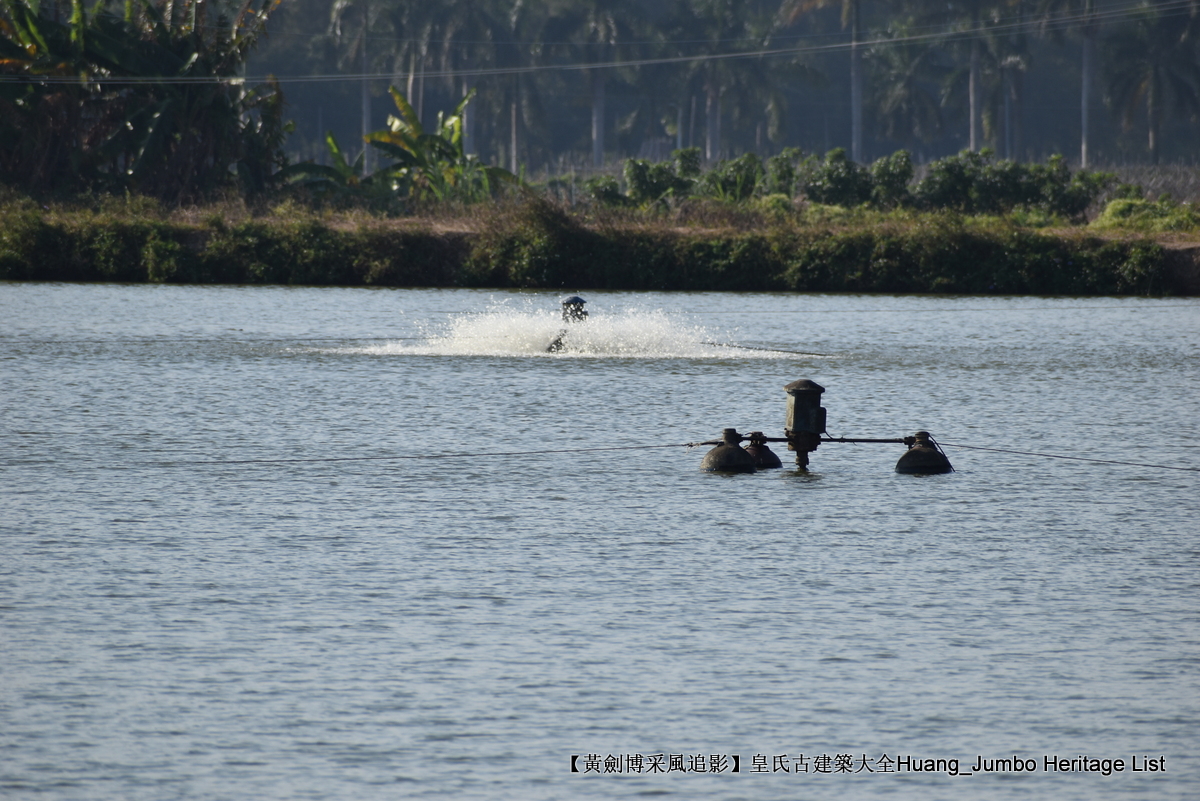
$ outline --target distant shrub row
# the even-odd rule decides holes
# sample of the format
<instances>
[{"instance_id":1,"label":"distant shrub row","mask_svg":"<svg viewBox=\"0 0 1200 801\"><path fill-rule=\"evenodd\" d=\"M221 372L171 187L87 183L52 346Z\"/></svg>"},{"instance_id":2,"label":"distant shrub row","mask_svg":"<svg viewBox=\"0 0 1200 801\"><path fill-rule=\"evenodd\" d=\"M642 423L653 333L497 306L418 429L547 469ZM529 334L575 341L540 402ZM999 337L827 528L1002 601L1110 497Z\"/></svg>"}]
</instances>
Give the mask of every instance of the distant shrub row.
<instances>
[{"instance_id":1,"label":"distant shrub row","mask_svg":"<svg viewBox=\"0 0 1200 801\"><path fill-rule=\"evenodd\" d=\"M718 164L708 172L702 172L698 147L675 151L671 160L657 163L632 158L624 166L625 192L614 177L593 178L586 184L594 201L607 206L667 205L687 197L709 197L736 202L779 195L786 199L801 195L813 202L850 208L866 204L883 210L903 207L924 210L950 210L970 214L1001 214L1017 209L1033 209L1075 220L1116 180L1113 174L1082 171L1072 174L1061 156L1054 156L1044 165L995 160L990 151L963 153L930 163L922 180L914 182L915 170L909 154L902 150L866 166L850 161L842 148L829 151L822 160L792 148L764 161L752 153Z\"/></svg>"},{"instance_id":2,"label":"distant shrub row","mask_svg":"<svg viewBox=\"0 0 1200 801\"><path fill-rule=\"evenodd\" d=\"M812 226L777 226L755 231L714 234L700 230L679 231L667 226L589 227L563 209L538 198L505 213L479 234L440 234L430 230L402 230L382 226L340 231L312 218L270 224L255 220L228 226L217 221L197 226L158 221L130 222L99 218L57 223L32 210L0 212L0 279L31 280L410 286L450 286L683 290L912 292L1031 294L1166 294L1163 248L1145 241L1107 241L1082 235L1066 239L1008 225L979 226L951 213L925 215L912 224L881 223L838 230Z\"/></svg>"}]
</instances>

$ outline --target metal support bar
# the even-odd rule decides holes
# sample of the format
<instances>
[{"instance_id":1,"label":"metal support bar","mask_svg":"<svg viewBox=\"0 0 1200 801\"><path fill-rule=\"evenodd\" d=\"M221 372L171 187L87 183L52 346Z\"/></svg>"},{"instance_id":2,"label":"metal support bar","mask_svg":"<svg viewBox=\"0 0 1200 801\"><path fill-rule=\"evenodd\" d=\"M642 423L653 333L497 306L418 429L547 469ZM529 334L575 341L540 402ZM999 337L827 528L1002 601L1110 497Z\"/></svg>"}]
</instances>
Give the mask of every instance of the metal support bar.
<instances>
[{"instance_id":1,"label":"metal support bar","mask_svg":"<svg viewBox=\"0 0 1200 801\"><path fill-rule=\"evenodd\" d=\"M823 443L871 443L894 444L910 444L913 438L848 438L844 437L834 438L822 437L819 441ZM772 437L762 437L762 441L767 442L790 442L792 438L784 437L780 438ZM702 444L719 444L715 441L710 443L699 443Z\"/></svg>"}]
</instances>

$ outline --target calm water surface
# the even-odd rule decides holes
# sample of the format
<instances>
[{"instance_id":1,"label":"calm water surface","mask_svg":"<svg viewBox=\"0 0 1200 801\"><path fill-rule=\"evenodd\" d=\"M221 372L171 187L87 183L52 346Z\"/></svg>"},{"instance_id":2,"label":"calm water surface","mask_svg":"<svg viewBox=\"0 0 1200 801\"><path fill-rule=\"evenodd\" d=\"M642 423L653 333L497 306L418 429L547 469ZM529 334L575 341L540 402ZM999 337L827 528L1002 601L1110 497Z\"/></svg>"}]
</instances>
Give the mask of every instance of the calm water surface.
<instances>
[{"instance_id":1,"label":"calm water surface","mask_svg":"<svg viewBox=\"0 0 1200 801\"><path fill-rule=\"evenodd\" d=\"M0 795L6 799L621 799L653 795L684 799L1189 799L1200 784L1200 472L1165 469L1200 465L1200 303L1180 300L585 293L592 316L557 356L540 352L558 330L557 295L448 291L0 284ZM894 438L924 427L944 443L957 473L924 477L894 474L899 445L824 444L811 467L725 477L697 470L704 451L678 446L715 437L724 426L782 434L787 383L801 377L822 383L831 435ZM737 755L741 771L603 774L604 758L659 754L688 766ZM1046 771L1045 758L1124 759L1121 773ZM1036 770L964 774L978 757L1036 760ZM1107 464L949 447L949 443L1152 465ZM885 758L935 762L933 772L884 772Z\"/></svg>"}]
</instances>

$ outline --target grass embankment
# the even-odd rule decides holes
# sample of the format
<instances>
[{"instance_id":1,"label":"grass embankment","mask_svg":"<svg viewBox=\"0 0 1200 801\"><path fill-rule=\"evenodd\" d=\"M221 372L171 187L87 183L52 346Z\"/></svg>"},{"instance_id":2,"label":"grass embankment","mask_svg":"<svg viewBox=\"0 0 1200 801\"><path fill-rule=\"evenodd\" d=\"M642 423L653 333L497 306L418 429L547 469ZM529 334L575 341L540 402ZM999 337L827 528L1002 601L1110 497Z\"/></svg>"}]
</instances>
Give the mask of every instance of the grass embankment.
<instances>
[{"instance_id":1,"label":"grass embankment","mask_svg":"<svg viewBox=\"0 0 1200 801\"><path fill-rule=\"evenodd\" d=\"M1040 228L1019 217L968 217L952 213L878 212L763 204L751 207L696 202L667 213L565 209L538 198L498 205L441 211L438 217L383 219L363 214L315 212L291 204L254 216L239 205L169 212L147 202L109 200L93 206L45 207L21 200L0 205L0 279L20 280L583 289L612 289L1124 295L1195 294L1172 262L1173 254L1150 233L1082 227Z\"/></svg>"}]
</instances>

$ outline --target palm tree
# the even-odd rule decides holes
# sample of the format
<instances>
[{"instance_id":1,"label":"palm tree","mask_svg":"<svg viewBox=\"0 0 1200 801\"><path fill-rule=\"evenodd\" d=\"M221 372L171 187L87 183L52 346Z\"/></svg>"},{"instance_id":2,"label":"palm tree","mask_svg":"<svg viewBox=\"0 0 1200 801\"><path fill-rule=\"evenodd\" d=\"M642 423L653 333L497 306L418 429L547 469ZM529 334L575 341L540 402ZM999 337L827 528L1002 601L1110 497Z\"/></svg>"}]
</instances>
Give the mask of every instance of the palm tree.
<instances>
[{"instance_id":1,"label":"palm tree","mask_svg":"<svg viewBox=\"0 0 1200 801\"><path fill-rule=\"evenodd\" d=\"M503 88L492 93L497 101L500 113L491 115L500 122L507 116L508 128L508 140L507 153L510 172L518 172L520 126L519 121L525 90L523 75L518 71L511 75L500 78L499 82ZM498 43L496 50L496 67L518 70L527 62L526 47L521 44L523 23L528 15L528 6L517 0L508 18L508 34L504 41Z\"/></svg>"},{"instance_id":2,"label":"palm tree","mask_svg":"<svg viewBox=\"0 0 1200 801\"><path fill-rule=\"evenodd\" d=\"M999 37L991 28L1003 18L1009 0L954 0L946 5L951 51L957 51L961 60L965 52L967 67L950 76L945 93L947 103L960 97L962 78L966 79L966 102L968 113L968 149L973 152L983 147L985 139L995 140L997 112L1004 96L1007 70L1020 70L1024 57L1019 50L1014 52L1012 37Z\"/></svg>"},{"instance_id":3,"label":"palm tree","mask_svg":"<svg viewBox=\"0 0 1200 801\"><path fill-rule=\"evenodd\" d=\"M762 57L738 59L728 66L737 68L732 70L725 90L726 102L722 105L735 129L740 125L745 130L754 132L754 150L761 153L767 142L779 143L784 137L784 127L787 114L786 95L781 86L783 76L797 81L813 83L820 80L820 74L796 60L782 61L778 59L769 60Z\"/></svg>"},{"instance_id":4,"label":"palm tree","mask_svg":"<svg viewBox=\"0 0 1200 801\"><path fill-rule=\"evenodd\" d=\"M850 46L851 120L851 161L861 162L863 158L863 81L861 36L862 28L862 10L863 0L784 0L779 17L787 24L791 24L804 14L816 9L828 7L836 4L841 6L841 23L843 28L849 27L851 39Z\"/></svg>"},{"instance_id":5,"label":"palm tree","mask_svg":"<svg viewBox=\"0 0 1200 801\"><path fill-rule=\"evenodd\" d=\"M414 107L418 115L422 114L424 94L424 74L428 65L436 24L435 9L431 4L410 0L375 0L380 8L380 20L386 24L379 26L395 35L390 41L376 42L375 49L382 50L392 64L392 73L398 81L405 74L406 97L416 98Z\"/></svg>"},{"instance_id":6,"label":"palm tree","mask_svg":"<svg viewBox=\"0 0 1200 801\"><path fill-rule=\"evenodd\" d=\"M520 0L512 0L502 21L505 26L505 34L495 47L495 65L502 70L511 70L513 74L502 74L491 80L490 91L481 95L479 108L487 111L486 117L493 121L493 135L497 145L507 139L507 146L497 147L506 153L510 172L517 173L523 156L528 163L534 153L534 142L546 133L546 114L542 101L543 81L539 81L537 75L523 72L525 68L538 65L543 59L547 18L545 8L539 4L530 4Z\"/></svg>"},{"instance_id":7,"label":"palm tree","mask_svg":"<svg viewBox=\"0 0 1200 801\"><path fill-rule=\"evenodd\" d=\"M968 80L969 149L973 153L981 147L982 101L982 7L986 0L961 0L960 5L964 6L965 15L959 19L968 37L969 57Z\"/></svg>"},{"instance_id":8,"label":"palm tree","mask_svg":"<svg viewBox=\"0 0 1200 801\"><path fill-rule=\"evenodd\" d=\"M680 146L678 141L680 124L684 103L680 100L687 97L686 72L674 63L657 63L618 70L615 75L634 90L626 94L627 112L617 123L615 128L622 151L636 152L648 143L661 142L669 128L675 128L676 147ZM661 148L652 145L643 155L655 154L660 158L666 157ZM657 48L653 52L665 52Z\"/></svg>"},{"instance_id":9,"label":"palm tree","mask_svg":"<svg viewBox=\"0 0 1200 801\"><path fill-rule=\"evenodd\" d=\"M383 3L370 0L334 0L330 13L330 32L338 42L346 44L346 49L342 56L343 66L358 67L360 74L361 132L364 139L371 130L371 104L369 75L372 62L370 52L373 29L379 27L379 23L386 22L387 18L383 13ZM372 155L364 140L362 151L365 172L369 174L372 170Z\"/></svg>"},{"instance_id":10,"label":"palm tree","mask_svg":"<svg viewBox=\"0 0 1200 801\"><path fill-rule=\"evenodd\" d=\"M1004 41L1004 54L1000 64L1003 82L1003 112L1005 139L1004 155L1006 159L1017 159L1023 149L1023 135L1024 77L1032 62L1025 23L1028 11L1028 0L1015 0L1016 28Z\"/></svg>"},{"instance_id":11,"label":"palm tree","mask_svg":"<svg viewBox=\"0 0 1200 801\"><path fill-rule=\"evenodd\" d=\"M1200 14L1194 6L1186 15L1165 13L1158 8L1159 3L1147 2L1131 22L1120 27L1105 42L1108 99L1125 127L1130 127L1140 105L1145 105L1148 135L1148 149L1152 163L1158 164L1161 122L1169 105L1186 115L1200 114L1200 51L1197 40L1200 30Z\"/></svg>"},{"instance_id":12,"label":"palm tree","mask_svg":"<svg viewBox=\"0 0 1200 801\"><path fill-rule=\"evenodd\" d=\"M731 53L739 50L753 51L769 41L772 17L761 4L750 0L685 0L678 9L670 30L672 38L688 41L689 54L697 57L687 65L684 76L684 84L700 88L704 98L705 126L705 157L710 163L720 158L722 146L722 121L725 113L730 112L735 120L748 118L759 120L766 111L771 128L778 129L783 116L783 97L774 80L778 65L771 67L760 57L728 58Z\"/></svg>"},{"instance_id":13,"label":"palm tree","mask_svg":"<svg viewBox=\"0 0 1200 801\"><path fill-rule=\"evenodd\" d=\"M909 40L912 30L909 24L900 24L890 28L869 50L867 60L872 77L870 100L879 134L912 149L918 142L928 143L941 134L943 122L936 88L945 78L945 69L937 64L938 51L934 45ZM885 39L901 40L890 43Z\"/></svg>"},{"instance_id":14,"label":"palm tree","mask_svg":"<svg viewBox=\"0 0 1200 801\"><path fill-rule=\"evenodd\" d=\"M613 61L618 54L619 45L631 37L634 22L639 16L637 8L626 0L579 0L565 6L548 20L544 29L544 39L548 56L564 57L577 63L604 63ZM591 128L592 162L594 167L603 166L605 153L607 68L592 68L585 71L589 86L591 109Z\"/></svg>"},{"instance_id":15,"label":"palm tree","mask_svg":"<svg viewBox=\"0 0 1200 801\"><path fill-rule=\"evenodd\" d=\"M1007 159L1015 158L1021 149L1021 108L1023 97L1023 77L1031 61L1024 24L1026 12L1026 0L998 0L986 9L988 20L1002 29L997 31L991 24L981 27L977 36L979 59L976 76L978 103L984 138ZM1011 24L1011 31L1005 35L1002 28Z\"/></svg>"},{"instance_id":16,"label":"palm tree","mask_svg":"<svg viewBox=\"0 0 1200 801\"><path fill-rule=\"evenodd\" d=\"M444 0L436 5L441 53L442 69L451 74L450 82L453 89L459 89L463 98L470 96L478 81L477 72L495 65L497 43L507 36L501 8L492 0ZM468 156L477 153L476 136L476 112L467 105L462 120L463 150Z\"/></svg>"},{"instance_id":17,"label":"palm tree","mask_svg":"<svg viewBox=\"0 0 1200 801\"><path fill-rule=\"evenodd\" d=\"M1082 168L1089 167L1090 113L1095 49L1101 25L1097 15L1096 0L1041 0L1039 11L1042 17L1043 29L1055 24L1059 18L1065 17L1072 21L1070 27L1077 31L1082 39L1081 58L1081 119L1080 155Z\"/></svg>"}]
</instances>

